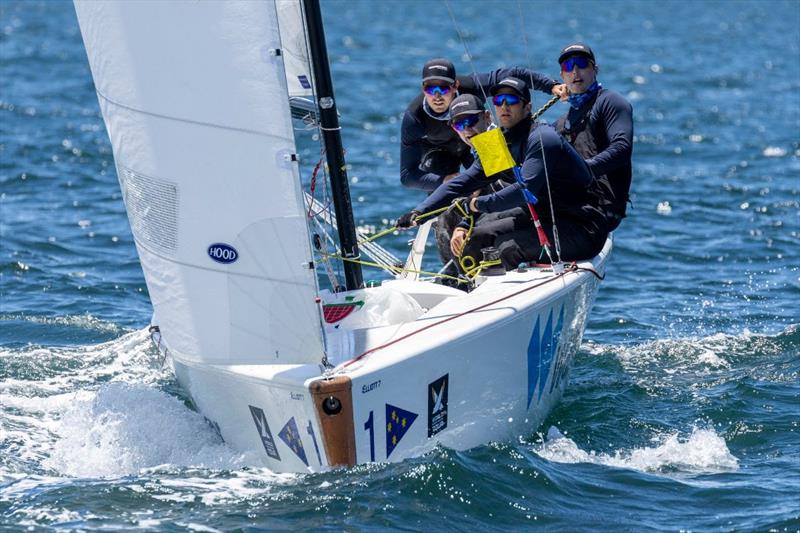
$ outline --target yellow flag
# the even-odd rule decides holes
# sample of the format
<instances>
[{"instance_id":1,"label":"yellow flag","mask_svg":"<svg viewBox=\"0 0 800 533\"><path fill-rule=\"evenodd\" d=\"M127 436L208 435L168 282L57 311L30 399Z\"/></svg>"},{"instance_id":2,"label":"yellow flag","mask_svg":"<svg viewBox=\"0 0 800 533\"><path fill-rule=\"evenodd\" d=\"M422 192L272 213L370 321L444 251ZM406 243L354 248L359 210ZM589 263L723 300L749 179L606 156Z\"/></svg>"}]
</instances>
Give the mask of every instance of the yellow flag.
<instances>
[{"instance_id":1,"label":"yellow flag","mask_svg":"<svg viewBox=\"0 0 800 533\"><path fill-rule=\"evenodd\" d=\"M470 140L477 152L486 176L491 176L497 173L514 167L516 164L508 149L504 136L499 127L474 136Z\"/></svg>"}]
</instances>

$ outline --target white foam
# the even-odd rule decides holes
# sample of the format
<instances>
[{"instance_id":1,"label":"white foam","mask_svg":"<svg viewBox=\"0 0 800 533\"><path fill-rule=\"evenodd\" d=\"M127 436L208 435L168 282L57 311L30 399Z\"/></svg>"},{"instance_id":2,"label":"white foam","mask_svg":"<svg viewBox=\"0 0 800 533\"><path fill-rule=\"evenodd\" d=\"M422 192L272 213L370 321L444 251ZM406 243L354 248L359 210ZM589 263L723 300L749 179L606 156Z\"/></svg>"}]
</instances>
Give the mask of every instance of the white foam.
<instances>
[{"instance_id":1,"label":"white foam","mask_svg":"<svg viewBox=\"0 0 800 533\"><path fill-rule=\"evenodd\" d=\"M784 148L775 146L768 146L763 150L762 155L766 157L782 157L786 155L788 151Z\"/></svg>"},{"instance_id":2,"label":"white foam","mask_svg":"<svg viewBox=\"0 0 800 533\"><path fill-rule=\"evenodd\" d=\"M533 450L540 456L553 462L566 463L590 463L649 472L663 472L675 470L694 474L701 473L726 472L738 469L738 460L730 452L724 440L712 429L704 429L694 428L688 438L681 438L677 432L657 439L661 442L656 446L616 451L612 454L582 451L576 443L559 432L557 428L551 427L544 442Z\"/></svg>"},{"instance_id":3,"label":"white foam","mask_svg":"<svg viewBox=\"0 0 800 533\"><path fill-rule=\"evenodd\" d=\"M61 417L53 429L58 438L43 466L68 476L87 477L117 477L137 473L143 469L164 464L219 469L230 469L242 466L243 457L235 453L222 443L219 437L199 414L189 409L177 399L148 385L117 382L103 386L90 398L76 397L76 401Z\"/></svg>"}]
</instances>

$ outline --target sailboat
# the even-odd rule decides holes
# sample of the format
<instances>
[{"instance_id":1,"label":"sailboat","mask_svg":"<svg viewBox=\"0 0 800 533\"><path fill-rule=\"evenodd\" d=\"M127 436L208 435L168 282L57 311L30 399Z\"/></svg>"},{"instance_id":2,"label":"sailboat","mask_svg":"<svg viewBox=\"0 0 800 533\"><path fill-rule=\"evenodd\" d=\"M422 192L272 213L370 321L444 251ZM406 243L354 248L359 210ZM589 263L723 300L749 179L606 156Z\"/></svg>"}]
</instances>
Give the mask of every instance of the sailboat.
<instances>
[{"instance_id":1,"label":"sailboat","mask_svg":"<svg viewBox=\"0 0 800 533\"><path fill-rule=\"evenodd\" d=\"M441 284L416 273L401 272L376 287L365 288L357 261L361 251L351 209L346 170L318 0L140 2L136 0L75 0L75 6L131 227L153 308L152 333L195 405L233 449L256 452L266 466L277 472L311 472L371 462L398 461L425 453L439 445L461 450L534 432L561 397L612 245L610 238L599 256L568 268L533 266L495 275L478 276L470 292ZM319 124L331 180L339 256L344 260L344 286L339 291L322 289L318 272L323 261L309 216L309 199L301 187L293 117L305 117ZM423 227L409 255L408 264L421 264L427 225Z\"/></svg>"}]
</instances>

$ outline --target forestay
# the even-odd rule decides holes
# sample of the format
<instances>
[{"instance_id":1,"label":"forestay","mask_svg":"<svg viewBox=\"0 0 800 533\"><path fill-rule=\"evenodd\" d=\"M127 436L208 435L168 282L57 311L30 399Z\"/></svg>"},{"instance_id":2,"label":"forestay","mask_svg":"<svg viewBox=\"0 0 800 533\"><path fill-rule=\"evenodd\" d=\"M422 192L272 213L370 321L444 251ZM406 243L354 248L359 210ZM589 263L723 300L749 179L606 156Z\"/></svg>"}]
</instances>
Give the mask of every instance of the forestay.
<instances>
[{"instance_id":1,"label":"forestay","mask_svg":"<svg viewBox=\"0 0 800 533\"><path fill-rule=\"evenodd\" d=\"M214 363L319 363L323 353L319 310L315 300L317 289L297 167L283 54L274 52L282 47L275 2L172 1L162 2L78 0L76 9L103 115L111 139L120 182L157 322L170 349L184 359Z\"/></svg>"}]
</instances>

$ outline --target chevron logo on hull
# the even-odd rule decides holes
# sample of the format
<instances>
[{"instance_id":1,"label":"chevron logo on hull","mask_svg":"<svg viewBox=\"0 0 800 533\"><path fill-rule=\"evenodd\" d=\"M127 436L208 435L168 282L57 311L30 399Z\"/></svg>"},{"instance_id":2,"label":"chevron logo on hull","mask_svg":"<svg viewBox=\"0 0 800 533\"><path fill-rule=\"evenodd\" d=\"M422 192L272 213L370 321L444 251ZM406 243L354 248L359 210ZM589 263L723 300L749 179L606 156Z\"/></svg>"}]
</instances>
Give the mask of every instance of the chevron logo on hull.
<instances>
[{"instance_id":1,"label":"chevron logo on hull","mask_svg":"<svg viewBox=\"0 0 800 533\"><path fill-rule=\"evenodd\" d=\"M550 374L553 358L557 352L562 330L564 314L564 307L562 307L554 330L553 327L553 309L551 308L545 325L542 332L541 323L541 317L537 316L533 331L529 343L527 353L528 370L527 405L529 409L534 396L537 396L537 401L541 401L545 385Z\"/></svg>"}]
</instances>

